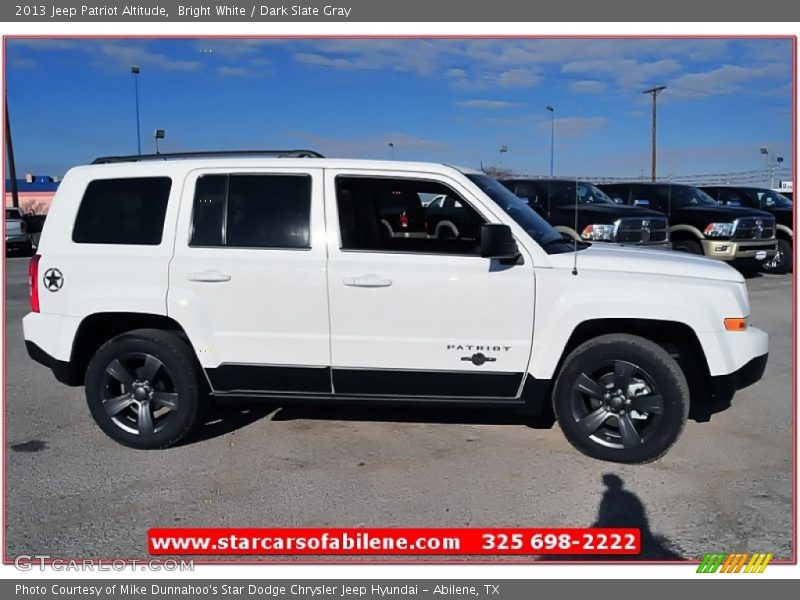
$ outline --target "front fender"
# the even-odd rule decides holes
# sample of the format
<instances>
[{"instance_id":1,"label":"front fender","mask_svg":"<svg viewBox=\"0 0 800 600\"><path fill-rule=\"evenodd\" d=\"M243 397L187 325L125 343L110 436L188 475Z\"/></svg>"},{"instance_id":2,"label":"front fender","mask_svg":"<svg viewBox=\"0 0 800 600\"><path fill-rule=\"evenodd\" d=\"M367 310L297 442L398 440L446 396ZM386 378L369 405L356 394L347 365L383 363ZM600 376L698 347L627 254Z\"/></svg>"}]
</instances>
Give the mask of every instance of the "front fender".
<instances>
[{"instance_id":1,"label":"front fender","mask_svg":"<svg viewBox=\"0 0 800 600\"><path fill-rule=\"evenodd\" d=\"M538 379L555 378L557 368L571 335L582 322L601 319L635 319L679 322L693 330L704 352L711 376L733 373L754 356L750 341L761 349L764 344L758 334L738 333L727 332L724 328L723 318L749 315L749 304L743 283L685 278L665 275L583 270L576 276L566 269L537 269L536 319L529 373Z\"/></svg>"}]
</instances>

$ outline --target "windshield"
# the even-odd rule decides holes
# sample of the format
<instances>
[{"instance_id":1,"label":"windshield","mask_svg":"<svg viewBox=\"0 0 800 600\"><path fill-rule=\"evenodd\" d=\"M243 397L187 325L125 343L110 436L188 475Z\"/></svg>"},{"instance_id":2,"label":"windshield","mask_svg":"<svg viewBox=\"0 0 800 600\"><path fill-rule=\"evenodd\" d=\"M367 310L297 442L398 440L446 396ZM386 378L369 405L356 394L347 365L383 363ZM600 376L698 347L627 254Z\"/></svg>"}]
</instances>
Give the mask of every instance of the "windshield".
<instances>
[{"instance_id":1,"label":"windshield","mask_svg":"<svg viewBox=\"0 0 800 600\"><path fill-rule=\"evenodd\" d=\"M531 236L535 241L549 252L557 252L561 250L546 247L555 243L563 240L561 234L557 231L533 210L524 200L516 196L508 189L497 181L485 175L470 174L466 176L474 183ZM568 247L569 251L573 247Z\"/></svg>"},{"instance_id":2,"label":"windshield","mask_svg":"<svg viewBox=\"0 0 800 600\"><path fill-rule=\"evenodd\" d=\"M707 194L701 190L692 186L676 185L670 185L668 192L672 207L694 206L703 205L717 205L717 203Z\"/></svg>"},{"instance_id":3,"label":"windshield","mask_svg":"<svg viewBox=\"0 0 800 600\"><path fill-rule=\"evenodd\" d=\"M792 208L792 201L781 194L767 189L762 190L756 190L755 194L757 197L760 208L774 208L778 207L785 208Z\"/></svg>"},{"instance_id":4,"label":"windshield","mask_svg":"<svg viewBox=\"0 0 800 600\"><path fill-rule=\"evenodd\" d=\"M615 204L612 199L596 186L586 183L577 183L577 190L578 202L581 204Z\"/></svg>"}]
</instances>

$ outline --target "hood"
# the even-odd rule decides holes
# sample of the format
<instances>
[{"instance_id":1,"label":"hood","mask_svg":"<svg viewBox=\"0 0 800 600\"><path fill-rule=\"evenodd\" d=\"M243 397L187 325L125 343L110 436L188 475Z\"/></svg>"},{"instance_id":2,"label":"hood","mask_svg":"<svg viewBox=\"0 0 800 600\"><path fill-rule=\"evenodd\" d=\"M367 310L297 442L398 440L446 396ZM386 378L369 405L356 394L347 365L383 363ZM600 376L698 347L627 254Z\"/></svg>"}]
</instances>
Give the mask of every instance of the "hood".
<instances>
[{"instance_id":1,"label":"hood","mask_svg":"<svg viewBox=\"0 0 800 600\"><path fill-rule=\"evenodd\" d=\"M579 215L601 219L605 222L612 222L619 218L667 218L664 214L653 210L641 207L615 204L580 204L578 208ZM575 204L552 207L551 213L567 213L574 216L575 208Z\"/></svg>"},{"instance_id":2,"label":"hood","mask_svg":"<svg viewBox=\"0 0 800 600\"><path fill-rule=\"evenodd\" d=\"M694 219L703 220L710 222L728 222L741 217L756 217L767 218L773 216L768 213L760 210L744 207L735 207L724 205L691 205L682 207L672 207L672 215L679 215L685 218L691 215ZM671 221L678 222L674 217Z\"/></svg>"},{"instance_id":3,"label":"hood","mask_svg":"<svg viewBox=\"0 0 800 600\"><path fill-rule=\"evenodd\" d=\"M650 250L603 244L597 244L578 252L577 265L579 272L584 270L633 273L734 282L740 283L745 280L740 273L725 262L685 253L665 250ZM574 252L548 256L552 265L557 268L573 268Z\"/></svg>"},{"instance_id":4,"label":"hood","mask_svg":"<svg viewBox=\"0 0 800 600\"><path fill-rule=\"evenodd\" d=\"M776 219L776 222L792 229L793 229L793 208L787 207L775 207L768 210L768 212Z\"/></svg>"}]
</instances>

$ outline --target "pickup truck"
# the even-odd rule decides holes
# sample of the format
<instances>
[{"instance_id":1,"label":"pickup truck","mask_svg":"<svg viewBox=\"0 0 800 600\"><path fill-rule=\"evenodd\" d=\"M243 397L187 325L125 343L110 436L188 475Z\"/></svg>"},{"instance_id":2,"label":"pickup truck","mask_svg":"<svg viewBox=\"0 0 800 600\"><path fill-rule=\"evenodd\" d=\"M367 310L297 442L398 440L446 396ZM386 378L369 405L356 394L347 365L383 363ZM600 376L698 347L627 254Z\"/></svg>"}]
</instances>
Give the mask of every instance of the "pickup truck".
<instances>
[{"instance_id":1,"label":"pickup truck","mask_svg":"<svg viewBox=\"0 0 800 600\"><path fill-rule=\"evenodd\" d=\"M33 253L32 238L28 230L28 227L19 208L13 207L7 207L5 210L5 237L6 253L16 252L28 256Z\"/></svg>"}]
</instances>

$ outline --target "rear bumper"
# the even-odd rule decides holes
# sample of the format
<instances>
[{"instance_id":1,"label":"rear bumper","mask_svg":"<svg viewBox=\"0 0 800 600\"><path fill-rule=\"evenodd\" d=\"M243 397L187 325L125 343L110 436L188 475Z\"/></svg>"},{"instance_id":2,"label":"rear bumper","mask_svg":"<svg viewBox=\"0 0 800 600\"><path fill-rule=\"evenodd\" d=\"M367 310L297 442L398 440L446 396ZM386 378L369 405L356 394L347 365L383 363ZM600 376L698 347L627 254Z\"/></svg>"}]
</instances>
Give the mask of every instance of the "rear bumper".
<instances>
[{"instance_id":1,"label":"rear bumper","mask_svg":"<svg viewBox=\"0 0 800 600\"><path fill-rule=\"evenodd\" d=\"M75 374L71 364L69 362L61 361L52 356L33 342L27 339L25 342L26 349L30 357L35 361L50 369L58 381L67 385L75 386L83 384L79 377Z\"/></svg>"},{"instance_id":2,"label":"rear bumper","mask_svg":"<svg viewBox=\"0 0 800 600\"><path fill-rule=\"evenodd\" d=\"M774 239L770 240L746 241L746 242L730 240L701 240L704 253L707 257L727 261L731 261L739 259L756 259L761 260L773 257L777 250L777 241Z\"/></svg>"}]
</instances>

